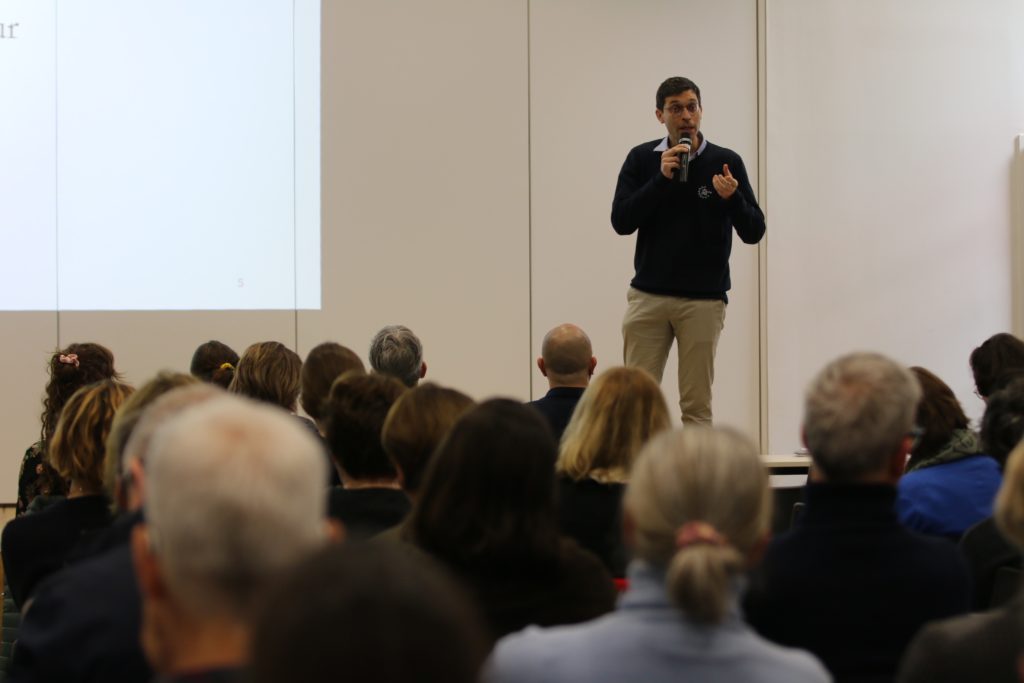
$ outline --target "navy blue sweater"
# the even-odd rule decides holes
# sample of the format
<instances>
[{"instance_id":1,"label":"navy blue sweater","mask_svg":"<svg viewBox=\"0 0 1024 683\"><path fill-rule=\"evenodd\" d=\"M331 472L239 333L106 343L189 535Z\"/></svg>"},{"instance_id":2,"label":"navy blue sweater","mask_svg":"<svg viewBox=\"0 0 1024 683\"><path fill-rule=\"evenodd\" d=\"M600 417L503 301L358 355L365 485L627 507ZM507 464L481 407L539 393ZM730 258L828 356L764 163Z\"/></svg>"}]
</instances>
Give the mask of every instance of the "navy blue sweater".
<instances>
[{"instance_id":1,"label":"navy blue sweater","mask_svg":"<svg viewBox=\"0 0 1024 683\"><path fill-rule=\"evenodd\" d=\"M638 231L634 261L635 275L631 283L634 288L653 294L724 300L731 285L729 266L733 226L743 243L756 244L765 233L765 219L757 203L741 158L731 150L709 143L700 155L691 159L687 184L679 183L665 178L660 171L662 153L654 150L662 140L654 140L634 147L629 153L620 172L612 207L611 222L617 234L628 235ZM713 188L712 177L723 172L724 163L740 185L729 200L723 200Z\"/></svg>"}]
</instances>

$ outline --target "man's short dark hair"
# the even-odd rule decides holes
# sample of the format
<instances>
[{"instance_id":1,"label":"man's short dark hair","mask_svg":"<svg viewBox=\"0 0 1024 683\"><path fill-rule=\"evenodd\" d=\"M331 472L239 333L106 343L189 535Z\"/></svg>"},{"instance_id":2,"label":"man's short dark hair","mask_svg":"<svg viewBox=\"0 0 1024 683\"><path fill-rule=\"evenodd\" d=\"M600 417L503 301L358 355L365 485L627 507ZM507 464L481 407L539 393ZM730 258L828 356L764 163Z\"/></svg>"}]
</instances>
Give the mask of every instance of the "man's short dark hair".
<instances>
[{"instance_id":1,"label":"man's short dark hair","mask_svg":"<svg viewBox=\"0 0 1024 683\"><path fill-rule=\"evenodd\" d=\"M381 435L383 424L392 405L407 388L394 377L380 374L368 375L351 370L337 379L332 386L322 415L325 425L326 439L331 455L349 477L356 480L385 479L394 478L396 473L381 444Z\"/></svg>"},{"instance_id":2,"label":"man's short dark hair","mask_svg":"<svg viewBox=\"0 0 1024 683\"><path fill-rule=\"evenodd\" d=\"M702 106L701 96L699 87L691 80L687 78L678 76L666 79L659 87L656 94L656 105L658 110L664 110L665 100L669 97L679 95L688 90L692 90L695 94L698 100L698 104Z\"/></svg>"}]
</instances>

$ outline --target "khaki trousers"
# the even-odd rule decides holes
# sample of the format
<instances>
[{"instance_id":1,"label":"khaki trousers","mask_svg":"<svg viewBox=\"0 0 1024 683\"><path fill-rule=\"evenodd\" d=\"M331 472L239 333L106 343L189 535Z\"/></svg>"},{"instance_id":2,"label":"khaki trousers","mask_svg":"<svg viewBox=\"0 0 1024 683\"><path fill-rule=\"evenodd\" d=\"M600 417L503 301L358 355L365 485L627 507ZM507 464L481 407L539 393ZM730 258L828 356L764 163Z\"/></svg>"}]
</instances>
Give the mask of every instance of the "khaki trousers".
<instances>
[{"instance_id":1,"label":"khaki trousers","mask_svg":"<svg viewBox=\"0 0 1024 683\"><path fill-rule=\"evenodd\" d=\"M627 293L627 308L623 321L624 365L640 367L647 370L660 384L672 342L677 343L681 419L685 423L710 425L712 420L712 385L714 377L714 361L717 345L724 325L726 306L725 301L696 299L649 294L630 287Z\"/></svg>"}]
</instances>

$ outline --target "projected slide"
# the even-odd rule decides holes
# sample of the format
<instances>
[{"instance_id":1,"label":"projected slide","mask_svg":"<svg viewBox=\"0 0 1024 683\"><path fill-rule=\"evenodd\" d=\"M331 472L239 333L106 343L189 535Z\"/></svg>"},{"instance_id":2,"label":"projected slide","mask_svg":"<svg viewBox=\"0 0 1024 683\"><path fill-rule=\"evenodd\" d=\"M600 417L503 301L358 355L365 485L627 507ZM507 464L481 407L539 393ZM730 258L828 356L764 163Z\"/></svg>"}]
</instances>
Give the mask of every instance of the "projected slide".
<instances>
[{"instance_id":1,"label":"projected slide","mask_svg":"<svg viewBox=\"0 0 1024 683\"><path fill-rule=\"evenodd\" d=\"M320 0L0 0L0 310L150 310L315 309L320 307Z\"/></svg>"}]
</instances>

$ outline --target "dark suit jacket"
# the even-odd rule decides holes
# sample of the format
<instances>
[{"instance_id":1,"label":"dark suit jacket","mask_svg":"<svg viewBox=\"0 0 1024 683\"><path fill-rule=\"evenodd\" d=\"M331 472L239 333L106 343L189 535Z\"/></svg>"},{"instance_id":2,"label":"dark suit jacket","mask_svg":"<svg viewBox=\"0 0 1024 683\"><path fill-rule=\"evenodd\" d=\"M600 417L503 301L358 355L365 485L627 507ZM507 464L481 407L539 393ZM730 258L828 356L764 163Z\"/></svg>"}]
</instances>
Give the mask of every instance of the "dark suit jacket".
<instances>
[{"instance_id":1,"label":"dark suit jacket","mask_svg":"<svg viewBox=\"0 0 1024 683\"><path fill-rule=\"evenodd\" d=\"M906 646L925 622L968 612L970 587L967 571L955 545L944 539L927 537L906 530L899 524L895 510L896 487L880 485L811 484L807 488L807 509L797 527L773 540L758 571L753 576L744 606L749 623L765 637L779 644L806 649L818 656L839 683L854 681L892 681Z\"/></svg>"},{"instance_id":2,"label":"dark suit jacket","mask_svg":"<svg viewBox=\"0 0 1024 683\"><path fill-rule=\"evenodd\" d=\"M961 683L965 681L975 681L987 683L1019 683L1018 670L1018 659L1024 649L1024 599L1020 595L1007 606L988 612L971 614L933 623L926 626L911 643L901 667L898 682L903 683Z\"/></svg>"},{"instance_id":3,"label":"dark suit jacket","mask_svg":"<svg viewBox=\"0 0 1024 683\"><path fill-rule=\"evenodd\" d=\"M547 419L557 442L560 441L563 433L572 415L574 409L584 391L584 388L570 387L557 387L549 390L545 396L529 403Z\"/></svg>"}]
</instances>

